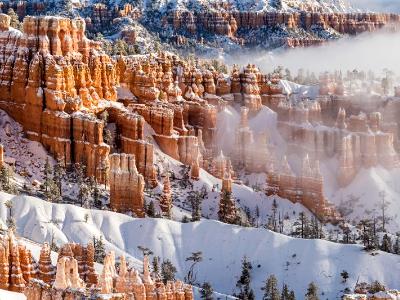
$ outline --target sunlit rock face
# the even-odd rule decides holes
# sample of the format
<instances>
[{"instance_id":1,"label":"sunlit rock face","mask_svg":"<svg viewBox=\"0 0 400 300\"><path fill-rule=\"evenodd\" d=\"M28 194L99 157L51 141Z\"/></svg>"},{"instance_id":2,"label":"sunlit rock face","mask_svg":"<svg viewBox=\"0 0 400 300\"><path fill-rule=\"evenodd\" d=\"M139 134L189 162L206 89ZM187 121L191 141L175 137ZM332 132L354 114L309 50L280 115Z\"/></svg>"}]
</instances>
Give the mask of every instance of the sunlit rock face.
<instances>
[{"instance_id":1,"label":"sunlit rock face","mask_svg":"<svg viewBox=\"0 0 400 300\"><path fill-rule=\"evenodd\" d=\"M144 215L143 209L144 205L144 186L145 184L143 176L137 171L135 160L135 156L131 154L115 154L110 155L110 202L112 209L122 212L133 212L138 216L143 217Z\"/></svg>"},{"instance_id":2,"label":"sunlit rock face","mask_svg":"<svg viewBox=\"0 0 400 300\"><path fill-rule=\"evenodd\" d=\"M29 138L41 142L55 156L68 164L72 162L85 162L88 166L87 171L89 175L96 175L99 163L106 159L109 151L108 146L102 143L102 123L86 113L95 109L100 99L112 101L116 100L116 79L115 67L111 59L100 50L98 44L87 39L84 34L85 24L83 20L73 20L55 17L25 17L23 25L24 33L9 27L9 20L7 16L1 14L0 19L2 24L1 41L4 51L1 60L2 79L0 85L1 94L0 99L0 106L22 124Z\"/></svg>"}]
</instances>

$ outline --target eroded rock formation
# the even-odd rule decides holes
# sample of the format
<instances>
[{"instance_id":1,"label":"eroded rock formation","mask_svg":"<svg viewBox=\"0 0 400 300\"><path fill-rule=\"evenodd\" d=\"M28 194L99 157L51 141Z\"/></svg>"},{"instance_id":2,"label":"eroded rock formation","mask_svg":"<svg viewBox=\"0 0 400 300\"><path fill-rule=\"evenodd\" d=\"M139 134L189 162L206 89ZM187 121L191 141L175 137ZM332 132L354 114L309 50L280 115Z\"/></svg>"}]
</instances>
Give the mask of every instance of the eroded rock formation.
<instances>
[{"instance_id":1,"label":"eroded rock formation","mask_svg":"<svg viewBox=\"0 0 400 300\"><path fill-rule=\"evenodd\" d=\"M273 28L277 26L285 25L289 29L296 29L309 30L317 27L324 30L333 30L340 34L349 34L354 35L362 32L378 30L387 24L400 21L399 16L394 14L366 13L323 13L314 11L290 12L248 11L232 11L228 10L200 11L176 10L164 17L164 25L169 24L178 32L184 30L192 36L205 31L214 34L227 36L235 40L249 44L257 42L250 37L246 36L246 32L263 28ZM308 46L323 43L322 39L313 39L306 38L288 38L281 41L289 47Z\"/></svg>"},{"instance_id":2,"label":"eroded rock formation","mask_svg":"<svg viewBox=\"0 0 400 300\"><path fill-rule=\"evenodd\" d=\"M111 208L121 212L131 212L140 217L144 217L144 188L145 182L143 176L137 171L135 160L135 156L131 154L126 154L112 154L110 157L110 202Z\"/></svg>"},{"instance_id":3,"label":"eroded rock formation","mask_svg":"<svg viewBox=\"0 0 400 300\"><path fill-rule=\"evenodd\" d=\"M104 260L103 270L98 281L94 268L93 257L94 251L92 242L85 247L79 244L67 243L60 248L57 264L53 266L50 257L50 250L48 244L44 244L41 250L37 273L34 268L33 259L29 250L14 235L10 229L6 235L0 235L0 288L12 291L23 292L29 300L54 299L77 300L82 298L101 299L140 299L145 300L156 299L172 299L193 300L192 287L179 281L172 281L164 285L160 279L152 276L149 270L149 261L146 256L143 263L143 272L141 273L128 265L124 257L119 259L119 272L116 271L115 256L113 252L108 253Z\"/></svg>"}]
</instances>

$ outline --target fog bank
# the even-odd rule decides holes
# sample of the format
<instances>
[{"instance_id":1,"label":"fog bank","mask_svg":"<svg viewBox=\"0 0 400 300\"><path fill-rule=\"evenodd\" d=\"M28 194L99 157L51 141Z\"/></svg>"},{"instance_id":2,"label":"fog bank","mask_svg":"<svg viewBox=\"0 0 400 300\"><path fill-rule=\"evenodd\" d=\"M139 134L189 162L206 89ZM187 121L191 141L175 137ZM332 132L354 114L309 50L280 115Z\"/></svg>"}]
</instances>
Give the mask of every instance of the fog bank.
<instances>
[{"instance_id":1,"label":"fog bank","mask_svg":"<svg viewBox=\"0 0 400 300\"><path fill-rule=\"evenodd\" d=\"M400 13L400 1L398 0L349 0L349 1L352 6L352 7L364 10L374 11L379 12L385 12Z\"/></svg>"},{"instance_id":2,"label":"fog bank","mask_svg":"<svg viewBox=\"0 0 400 300\"><path fill-rule=\"evenodd\" d=\"M225 62L229 65L235 64L244 65L251 63L255 64L264 72L269 72L278 66L283 66L293 71L303 68L314 72L318 72L340 70L351 70L355 69L368 71L369 70L380 71L386 68L400 74L400 61L399 57L400 49L400 33L383 30L372 33L364 33L354 37L345 37L336 41L327 42L324 46L271 51L259 50L250 50L232 55L226 55Z\"/></svg>"}]
</instances>

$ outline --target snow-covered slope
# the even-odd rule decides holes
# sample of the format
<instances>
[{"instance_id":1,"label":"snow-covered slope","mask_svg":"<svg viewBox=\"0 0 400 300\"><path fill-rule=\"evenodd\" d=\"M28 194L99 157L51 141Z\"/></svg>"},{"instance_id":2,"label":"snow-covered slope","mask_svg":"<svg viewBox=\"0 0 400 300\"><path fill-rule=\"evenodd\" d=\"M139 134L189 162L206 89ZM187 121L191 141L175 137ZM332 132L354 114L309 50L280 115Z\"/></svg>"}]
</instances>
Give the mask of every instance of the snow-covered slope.
<instances>
[{"instance_id":1,"label":"snow-covered slope","mask_svg":"<svg viewBox=\"0 0 400 300\"><path fill-rule=\"evenodd\" d=\"M400 169L396 169L388 170L382 167L378 167L367 169L361 169L353 181L349 185L344 188L338 188L335 178L330 177L334 174L327 174L328 172L324 172L325 188L325 193L330 200L345 212L345 218L349 220L356 221L367 218L371 219L376 218L381 218L382 214L383 197L385 202L386 228L390 232L395 233L399 231L400 227L400 202L398 201L400 194Z\"/></svg>"},{"instance_id":2,"label":"snow-covered slope","mask_svg":"<svg viewBox=\"0 0 400 300\"><path fill-rule=\"evenodd\" d=\"M13 198L13 210L17 223L18 234L38 242L49 241L52 235L59 242L72 241L86 243L94 236L104 235L107 247L127 256L131 264L138 266L141 253L137 246L149 247L155 254L163 258L170 258L177 268L179 277L183 278L189 266L184 260L194 251L203 251L203 260L198 267L198 281L202 282L206 280L211 282L216 291L228 294L234 293L236 279L240 273L242 256L246 255L253 264L252 276L254 289L259 300L261 296L261 286L266 277L272 273L276 275L280 283L286 282L294 289L298 298L302 299L308 283L312 281L316 282L324 294L323 299L335 299L346 286L353 287L356 281L367 281L378 280L392 287L397 287L400 274L400 256L379 252L373 256L363 251L361 246L336 244L328 241L295 239L262 229L246 228L224 224L216 221L203 220L195 223L181 223L160 219L134 219L125 215L104 211L88 210L71 205L53 204L31 197L17 197L0 192L0 220L5 223L7 209L3 203L8 199ZM351 276L347 284L342 284L340 274L341 270L347 270ZM85 213L90 216L87 222L83 221Z\"/></svg>"},{"instance_id":3,"label":"snow-covered slope","mask_svg":"<svg viewBox=\"0 0 400 300\"><path fill-rule=\"evenodd\" d=\"M20 293L12 292L0 289L0 300L26 300L26 298L24 294Z\"/></svg>"},{"instance_id":4,"label":"snow-covered slope","mask_svg":"<svg viewBox=\"0 0 400 300\"><path fill-rule=\"evenodd\" d=\"M24 135L22 126L16 122L2 110L0 110L0 143L3 144L6 158L15 160L15 165L17 173L21 172L26 174L26 178L30 181L35 180L41 180L42 175L41 171L44 167L45 162L47 157L50 161L54 161L48 154L42 145L38 142L31 141L25 138Z\"/></svg>"}]
</instances>

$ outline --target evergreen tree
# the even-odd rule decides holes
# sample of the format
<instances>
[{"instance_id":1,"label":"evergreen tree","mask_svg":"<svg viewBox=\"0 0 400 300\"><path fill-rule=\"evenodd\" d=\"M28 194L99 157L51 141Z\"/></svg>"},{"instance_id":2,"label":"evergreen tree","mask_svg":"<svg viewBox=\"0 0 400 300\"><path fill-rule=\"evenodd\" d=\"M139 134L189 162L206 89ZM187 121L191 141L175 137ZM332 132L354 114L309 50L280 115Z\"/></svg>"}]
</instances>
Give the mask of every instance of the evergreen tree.
<instances>
[{"instance_id":1,"label":"evergreen tree","mask_svg":"<svg viewBox=\"0 0 400 300\"><path fill-rule=\"evenodd\" d=\"M204 282L201 287L200 294L201 299L208 300L212 300L214 299L213 294L213 289L210 283L208 282Z\"/></svg>"},{"instance_id":2,"label":"evergreen tree","mask_svg":"<svg viewBox=\"0 0 400 300\"><path fill-rule=\"evenodd\" d=\"M318 289L315 283L313 282L311 282L308 287L307 292L305 295L307 297L304 299L309 300L319 300L318 293Z\"/></svg>"},{"instance_id":3,"label":"evergreen tree","mask_svg":"<svg viewBox=\"0 0 400 300\"><path fill-rule=\"evenodd\" d=\"M44 167L44 178L43 187L46 193L47 192L49 191L52 179L51 175L53 171L48 158L47 156L46 159Z\"/></svg>"},{"instance_id":4,"label":"evergreen tree","mask_svg":"<svg viewBox=\"0 0 400 300\"><path fill-rule=\"evenodd\" d=\"M264 287L260 288L264 291L263 300L280 300L279 290L277 286L277 280L275 276L274 275L270 275L266 281Z\"/></svg>"},{"instance_id":5,"label":"evergreen tree","mask_svg":"<svg viewBox=\"0 0 400 300\"><path fill-rule=\"evenodd\" d=\"M0 190L2 190L6 191L6 186L8 181L9 181L7 168L4 166L2 166L0 170Z\"/></svg>"},{"instance_id":6,"label":"evergreen tree","mask_svg":"<svg viewBox=\"0 0 400 300\"><path fill-rule=\"evenodd\" d=\"M232 198L232 194L228 192L224 191L221 193L221 197L219 207L218 216L220 221L225 223L232 224L236 223L236 224L240 223L241 218L240 217L237 212L234 202Z\"/></svg>"},{"instance_id":7,"label":"evergreen tree","mask_svg":"<svg viewBox=\"0 0 400 300\"><path fill-rule=\"evenodd\" d=\"M289 300L290 298L290 292L288 287L287 284L284 284L283 286L281 295L280 300Z\"/></svg>"},{"instance_id":8,"label":"evergreen tree","mask_svg":"<svg viewBox=\"0 0 400 300\"><path fill-rule=\"evenodd\" d=\"M10 26L16 29L21 30L22 28L22 26L19 20L19 18L18 16L12 8L9 8L7 12L7 14L10 18Z\"/></svg>"},{"instance_id":9,"label":"evergreen tree","mask_svg":"<svg viewBox=\"0 0 400 300\"><path fill-rule=\"evenodd\" d=\"M63 178L65 175L65 169L62 160L57 160L57 162L54 167L53 172L53 180L58 189L58 194L59 192L60 197L62 197L62 182Z\"/></svg>"},{"instance_id":10,"label":"evergreen tree","mask_svg":"<svg viewBox=\"0 0 400 300\"><path fill-rule=\"evenodd\" d=\"M127 43L123 40L121 39L119 39L115 41L113 45L113 55L127 55L128 53L127 49L128 47Z\"/></svg>"},{"instance_id":11,"label":"evergreen tree","mask_svg":"<svg viewBox=\"0 0 400 300\"><path fill-rule=\"evenodd\" d=\"M14 174L12 168L7 166L3 165L0 170L0 190L2 190L5 192L12 194L17 194L18 191L16 186L13 182L12 180L14 176Z\"/></svg>"},{"instance_id":12,"label":"evergreen tree","mask_svg":"<svg viewBox=\"0 0 400 300\"><path fill-rule=\"evenodd\" d=\"M281 10L282 8L282 0L274 0L274 6L277 10Z\"/></svg>"},{"instance_id":13,"label":"evergreen tree","mask_svg":"<svg viewBox=\"0 0 400 300\"><path fill-rule=\"evenodd\" d=\"M80 163L75 163L74 166L74 171L77 184L79 185L85 181L85 165L84 165Z\"/></svg>"},{"instance_id":14,"label":"evergreen tree","mask_svg":"<svg viewBox=\"0 0 400 300\"><path fill-rule=\"evenodd\" d=\"M393 247L393 253L396 254L400 254L400 237L398 233L396 239L394 246Z\"/></svg>"},{"instance_id":15,"label":"evergreen tree","mask_svg":"<svg viewBox=\"0 0 400 300\"><path fill-rule=\"evenodd\" d=\"M188 197L191 205L192 210L191 215L192 216L191 219L192 222L199 221L201 218L201 207L202 199L199 191L192 191Z\"/></svg>"},{"instance_id":16,"label":"evergreen tree","mask_svg":"<svg viewBox=\"0 0 400 300\"><path fill-rule=\"evenodd\" d=\"M290 296L289 296L288 300L296 300L295 294L293 290L290 292Z\"/></svg>"},{"instance_id":17,"label":"evergreen tree","mask_svg":"<svg viewBox=\"0 0 400 300\"><path fill-rule=\"evenodd\" d=\"M102 204L101 200L100 199L100 190L96 179L93 175L90 179L90 186L91 196L93 200L93 202L95 206L100 208Z\"/></svg>"},{"instance_id":18,"label":"evergreen tree","mask_svg":"<svg viewBox=\"0 0 400 300\"><path fill-rule=\"evenodd\" d=\"M5 202L5 206L7 207L9 211L6 221L7 228L12 230L15 231L16 227L16 221L13 215L13 210L12 212L13 204L13 203L11 199Z\"/></svg>"},{"instance_id":19,"label":"evergreen tree","mask_svg":"<svg viewBox=\"0 0 400 300\"><path fill-rule=\"evenodd\" d=\"M303 238L309 238L310 234L310 225L309 220L307 216L304 212L300 212L299 215L298 219L295 221L294 225L296 226L294 232L292 233L296 236Z\"/></svg>"},{"instance_id":20,"label":"evergreen tree","mask_svg":"<svg viewBox=\"0 0 400 300\"><path fill-rule=\"evenodd\" d=\"M152 265L153 273L154 275L155 273L156 277L160 277L160 271L161 271L159 263L160 259L158 256L154 256L152 261Z\"/></svg>"},{"instance_id":21,"label":"evergreen tree","mask_svg":"<svg viewBox=\"0 0 400 300\"><path fill-rule=\"evenodd\" d=\"M99 237L101 238L96 239L98 238L93 237L94 255L94 260L99 263L103 263L104 259L104 258L106 255L105 247L102 236Z\"/></svg>"},{"instance_id":22,"label":"evergreen tree","mask_svg":"<svg viewBox=\"0 0 400 300\"><path fill-rule=\"evenodd\" d=\"M349 273L345 270L343 270L340 275L341 275L342 279L343 277L343 282L346 283L348 278L349 278Z\"/></svg>"},{"instance_id":23,"label":"evergreen tree","mask_svg":"<svg viewBox=\"0 0 400 300\"><path fill-rule=\"evenodd\" d=\"M391 253L393 251L392 242L391 238L386 234L385 233L382 239L382 243L380 247L381 250L387 252Z\"/></svg>"},{"instance_id":24,"label":"evergreen tree","mask_svg":"<svg viewBox=\"0 0 400 300\"><path fill-rule=\"evenodd\" d=\"M378 281L374 281L369 287L368 292L372 294L379 293L377 292L382 292L386 290L386 288L383 284Z\"/></svg>"},{"instance_id":25,"label":"evergreen tree","mask_svg":"<svg viewBox=\"0 0 400 300\"><path fill-rule=\"evenodd\" d=\"M156 214L155 212L155 208L154 203L153 201L150 201L149 205L147 207L147 215L152 218L154 218Z\"/></svg>"},{"instance_id":26,"label":"evergreen tree","mask_svg":"<svg viewBox=\"0 0 400 300\"><path fill-rule=\"evenodd\" d=\"M47 200L51 202L59 202L61 199L61 195L59 189L59 188L56 183L52 180L50 182L49 191L46 196Z\"/></svg>"},{"instance_id":27,"label":"evergreen tree","mask_svg":"<svg viewBox=\"0 0 400 300\"><path fill-rule=\"evenodd\" d=\"M175 279L175 275L177 271L175 267L169 259L162 261L161 270L161 277L165 285L168 281L174 281Z\"/></svg>"},{"instance_id":28,"label":"evergreen tree","mask_svg":"<svg viewBox=\"0 0 400 300\"><path fill-rule=\"evenodd\" d=\"M112 135L110 130L109 129L105 127L103 131L103 139L105 143L111 146L113 146L112 139Z\"/></svg>"},{"instance_id":29,"label":"evergreen tree","mask_svg":"<svg viewBox=\"0 0 400 300\"><path fill-rule=\"evenodd\" d=\"M78 199L80 202L81 207L89 208L91 206L90 203L90 196L91 192L89 187L87 183L84 180L79 186L79 190Z\"/></svg>"},{"instance_id":30,"label":"evergreen tree","mask_svg":"<svg viewBox=\"0 0 400 300\"><path fill-rule=\"evenodd\" d=\"M53 179L53 170L49 161L48 157L47 157L45 162L44 169L44 181L42 185L44 192L45 199L48 201L58 200L60 196L58 188L56 184Z\"/></svg>"},{"instance_id":31,"label":"evergreen tree","mask_svg":"<svg viewBox=\"0 0 400 300\"><path fill-rule=\"evenodd\" d=\"M252 266L250 262L248 260L246 256L245 256L242 261L242 270L241 275L239 279L236 284L236 286L240 291L237 297L244 300L251 300L255 299L254 293L250 286L251 284L251 272Z\"/></svg>"}]
</instances>

